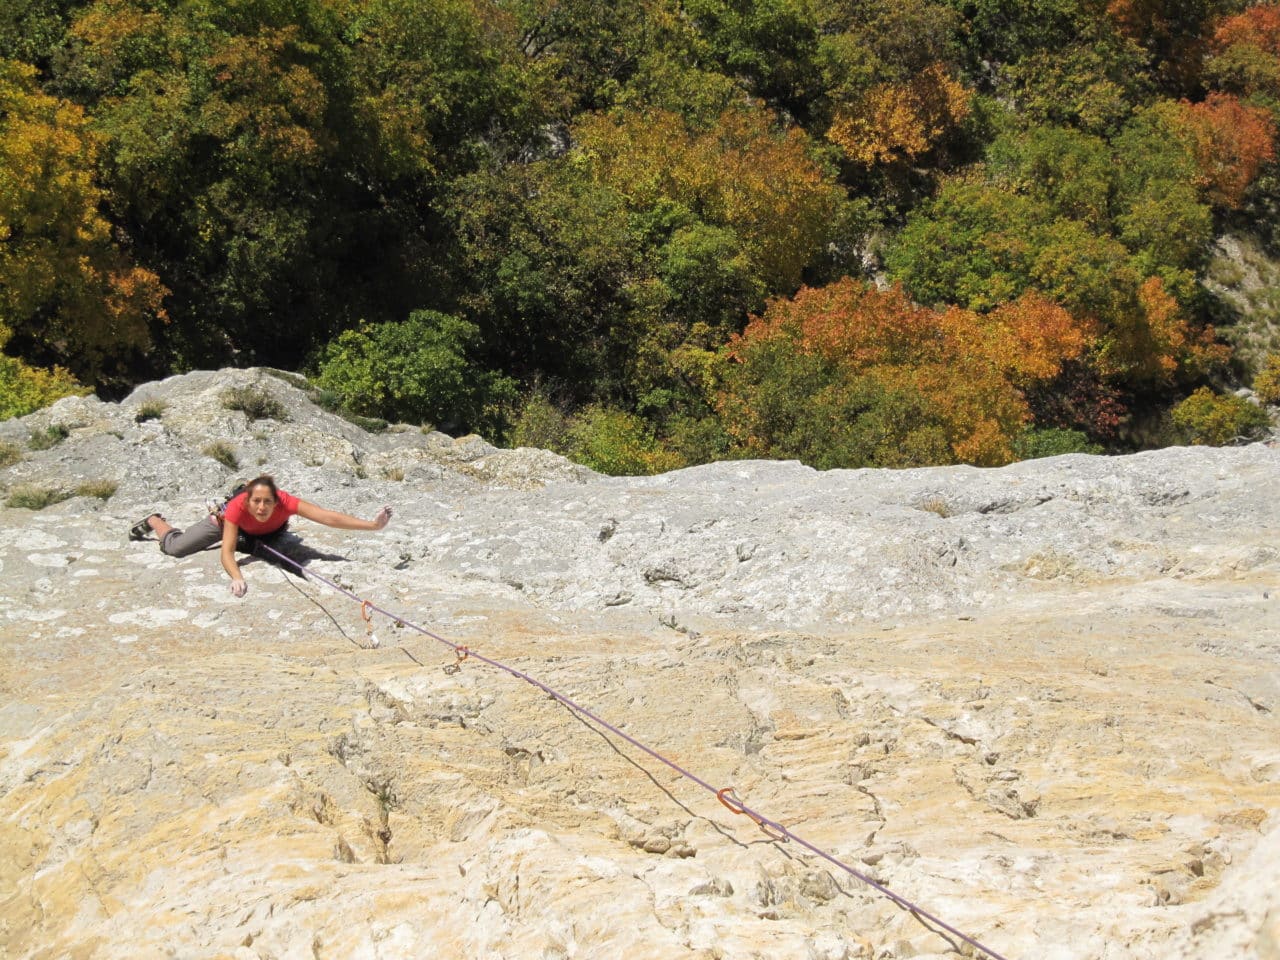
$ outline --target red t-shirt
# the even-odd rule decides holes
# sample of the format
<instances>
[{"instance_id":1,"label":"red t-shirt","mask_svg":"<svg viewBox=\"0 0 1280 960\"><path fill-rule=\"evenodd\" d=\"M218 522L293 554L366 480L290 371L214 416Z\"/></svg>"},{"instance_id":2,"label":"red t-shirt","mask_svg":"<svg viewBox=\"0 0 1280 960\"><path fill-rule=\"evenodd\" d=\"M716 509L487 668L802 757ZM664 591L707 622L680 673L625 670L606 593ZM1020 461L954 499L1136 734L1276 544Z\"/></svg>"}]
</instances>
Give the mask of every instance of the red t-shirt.
<instances>
[{"instance_id":1,"label":"red t-shirt","mask_svg":"<svg viewBox=\"0 0 1280 960\"><path fill-rule=\"evenodd\" d=\"M249 491L243 491L228 502L224 511L224 519L236 524L241 531L253 536L263 536L280 530L287 522L289 518L298 513L299 499L282 490L277 490L276 507L265 522L259 522L247 509L246 505Z\"/></svg>"}]
</instances>

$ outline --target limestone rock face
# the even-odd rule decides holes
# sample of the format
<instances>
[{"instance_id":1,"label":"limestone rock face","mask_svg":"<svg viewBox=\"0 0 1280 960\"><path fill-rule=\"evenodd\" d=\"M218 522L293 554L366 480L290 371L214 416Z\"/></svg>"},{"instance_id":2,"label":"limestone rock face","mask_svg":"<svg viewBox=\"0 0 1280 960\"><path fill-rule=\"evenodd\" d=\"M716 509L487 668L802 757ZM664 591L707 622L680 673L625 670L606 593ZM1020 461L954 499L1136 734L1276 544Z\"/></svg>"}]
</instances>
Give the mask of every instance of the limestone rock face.
<instances>
[{"instance_id":1,"label":"limestone rock face","mask_svg":"<svg viewBox=\"0 0 1280 960\"><path fill-rule=\"evenodd\" d=\"M503 449L401 426L373 434L316 406L299 379L251 370L194 373L143 386L119 404L76 398L0 427L0 440L25 453L0 473L3 489L81 492L43 509L0 508L0 957L884 958L974 956L1055 960L1280 960L1280 450L1264 444L1228 449L1172 449L1128 457L1065 456L993 470L814 471L794 463L727 462L645 479L604 478L544 451ZM130 524L154 509L180 525L201 520L204 502L263 471L310 502L367 518L388 502L396 514L384 532L347 532L295 520L283 560L244 559L248 596L232 598L214 552L176 561L126 537ZM716 800L720 789L795 837L784 843ZM226 405L233 389L276 400L258 420ZM980 946L904 908L907 900ZM67 436L41 451L28 440Z\"/></svg>"}]
</instances>

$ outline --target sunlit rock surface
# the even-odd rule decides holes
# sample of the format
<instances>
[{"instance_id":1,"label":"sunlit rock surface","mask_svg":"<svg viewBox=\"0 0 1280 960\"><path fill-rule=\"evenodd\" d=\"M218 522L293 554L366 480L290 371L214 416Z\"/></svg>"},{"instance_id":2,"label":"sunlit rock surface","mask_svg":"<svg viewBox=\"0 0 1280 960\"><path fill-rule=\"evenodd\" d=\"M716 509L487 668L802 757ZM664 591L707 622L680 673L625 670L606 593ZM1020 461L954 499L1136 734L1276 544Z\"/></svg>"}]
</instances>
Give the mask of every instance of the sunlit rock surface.
<instances>
[{"instance_id":1,"label":"sunlit rock surface","mask_svg":"<svg viewBox=\"0 0 1280 960\"><path fill-rule=\"evenodd\" d=\"M69 437L0 471L5 489L118 484L110 499L76 496L42 510L0 509L0 957L906 958L984 955L858 879L872 879L1004 958L1280 959L1280 448L1174 449L1124 458L1062 457L995 470L813 471L794 463L728 462L646 479L607 479L540 450L507 451L405 427L374 435L317 407L292 382L258 370L196 373L144 386L119 405L78 398L0 426L0 439L19 445L57 424ZM178 561L126 538L130 524L155 509L179 525L200 520L204 502L260 471L314 503L367 517L389 502L396 516L382 533L348 533L295 520L292 552L315 576L304 579L255 558L244 565L249 595L233 599L214 552ZM845 866L772 838L715 799L722 788ZM541 682L700 778L697 783L489 660ZM270 392L289 418L252 420L223 404L233 386ZM363 621L360 606L336 586L404 619ZM236 470L202 452L219 439L235 452Z\"/></svg>"}]
</instances>

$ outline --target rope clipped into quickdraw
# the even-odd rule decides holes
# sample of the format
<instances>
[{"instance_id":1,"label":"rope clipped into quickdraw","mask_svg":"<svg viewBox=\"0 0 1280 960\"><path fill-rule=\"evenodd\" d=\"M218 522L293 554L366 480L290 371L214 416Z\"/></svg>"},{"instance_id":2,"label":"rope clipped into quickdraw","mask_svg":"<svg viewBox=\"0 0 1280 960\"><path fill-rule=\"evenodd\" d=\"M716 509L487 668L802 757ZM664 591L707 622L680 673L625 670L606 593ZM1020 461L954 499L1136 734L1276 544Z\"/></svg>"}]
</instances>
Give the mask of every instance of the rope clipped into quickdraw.
<instances>
[{"instance_id":1,"label":"rope clipped into quickdraw","mask_svg":"<svg viewBox=\"0 0 1280 960\"><path fill-rule=\"evenodd\" d=\"M737 797L733 787L717 788L593 712L523 671L454 643L411 621L406 620L377 606L333 581L305 568L295 560L264 544L264 548L297 570L302 576L316 579L361 605L361 617L369 624L375 611L392 621L433 639L452 649L456 656L456 662L445 667L445 673L454 674L461 670L461 663L471 657L534 686L573 711L595 723L714 795L728 809L738 815L745 815L774 842L793 842L867 885L900 907L944 930L995 960L1008 960L1004 956L962 932L916 904L794 833L790 829L750 808Z\"/></svg>"},{"instance_id":2,"label":"rope clipped into quickdraw","mask_svg":"<svg viewBox=\"0 0 1280 960\"><path fill-rule=\"evenodd\" d=\"M728 809L736 815L744 815L754 822L761 831L772 840L783 842L789 842L790 838L789 833L785 828L756 814L748 809L736 796L734 787L724 787L716 793L717 799Z\"/></svg>"},{"instance_id":3,"label":"rope clipped into quickdraw","mask_svg":"<svg viewBox=\"0 0 1280 960\"><path fill-rule=\"evenodd\" d=\"M380 643L379 639L374 631L372 621L373 604L367 600L362 600L360 613L366 627L366 634L367 646L374 648L379 647Z\"/></svg>"}]
</instances>

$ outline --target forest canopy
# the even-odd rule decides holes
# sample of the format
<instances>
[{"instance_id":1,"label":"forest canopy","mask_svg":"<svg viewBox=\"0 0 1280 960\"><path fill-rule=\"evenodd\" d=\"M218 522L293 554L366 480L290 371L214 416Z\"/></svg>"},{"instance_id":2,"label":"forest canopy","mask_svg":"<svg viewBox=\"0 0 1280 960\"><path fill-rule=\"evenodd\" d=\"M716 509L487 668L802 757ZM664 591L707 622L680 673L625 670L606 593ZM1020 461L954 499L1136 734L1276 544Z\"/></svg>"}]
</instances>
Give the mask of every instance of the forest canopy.
<instances>
[{"instance_id":1,"label":"forest canopy","mask_svg":"<svg viewBox=\"0 0 1280 960\"><path fill-rule=\"evenodd\" d=\"M1218 237L1248 235L1268 259L1279 259L1280 4L1222 0L648 0L618 6L578 0L9 0L0 18L0 416L20 415L72 392L120 396L137 382L200 367L264 365L305 372L351 412L550 447L607 472L648 472L729 457L794 457L819 467L1006 463L1019 457L1256 437L1267 424L1233 394L1259 376L1259 397L1270 398L1280 336L1258 355L1233 351L1240 311L1209 278Z\"/></svg>"}]
</instances>

